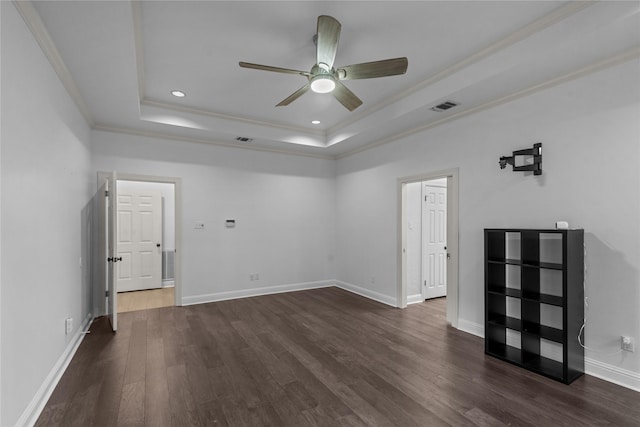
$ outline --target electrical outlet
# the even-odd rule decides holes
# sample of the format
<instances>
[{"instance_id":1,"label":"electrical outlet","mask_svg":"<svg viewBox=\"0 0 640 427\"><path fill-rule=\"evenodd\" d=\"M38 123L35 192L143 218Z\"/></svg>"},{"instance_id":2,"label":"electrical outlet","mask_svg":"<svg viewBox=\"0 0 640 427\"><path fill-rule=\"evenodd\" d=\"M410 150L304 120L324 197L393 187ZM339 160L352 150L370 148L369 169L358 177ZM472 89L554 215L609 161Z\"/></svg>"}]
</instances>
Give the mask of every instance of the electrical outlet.
<instances>
[{"instance_id":1,"label":"electrical outlet","mask_svg":"<svg viewBox=\"0 0 640 427\"><path fill-rule=\"evenodd\" d=\"M635 347L633 338L626 336L621 336L621 349L625 351L633 352L635 351Z\"/></svg>"},{"instance_id":2,"label":"electrical outlet","mask_svg":"<svg viewBox=\"0 0 640 427\"><path fill-rule=\"evenodd\" d=\"M71 333L73 329L73 319L71 318L67 318L65 321L65 335L67 335Z\"/></svg>"}]
</instances>

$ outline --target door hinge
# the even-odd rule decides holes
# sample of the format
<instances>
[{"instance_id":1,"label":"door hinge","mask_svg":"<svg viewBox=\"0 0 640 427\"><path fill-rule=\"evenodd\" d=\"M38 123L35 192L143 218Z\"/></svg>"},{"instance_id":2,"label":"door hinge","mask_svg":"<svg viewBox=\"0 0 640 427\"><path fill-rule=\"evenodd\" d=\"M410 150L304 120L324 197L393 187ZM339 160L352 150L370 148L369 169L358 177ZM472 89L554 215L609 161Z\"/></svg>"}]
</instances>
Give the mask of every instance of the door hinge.
<instances>
[{"instance_id":1,"label":"door hinge","mask_svg":"<svg viewBox=\"0 0 640 427\"><path fill-rule=\"evenodd\" d=\"M426 286L426 280L424 280L424 286Z\"/></svg>"},{"instance_id":2,"label":"door hinge","mask_svg":"<svg viewBox=\"0 0 640 427\"><path fill-rule=\"evenodd\" d=\"M109 295L109 293L108 289L105 293L105 295L108 299Z\"/></svg>"},{"instance_id":3,"label":"door hinge","mask_svg":"<svg viewBox=\"0 0 640 427\"><path fill-rule=\"evenodd\" d=\"M105 197L109 197L109 191L107 190L105 190Z\"/></svg>"}]
</instances>

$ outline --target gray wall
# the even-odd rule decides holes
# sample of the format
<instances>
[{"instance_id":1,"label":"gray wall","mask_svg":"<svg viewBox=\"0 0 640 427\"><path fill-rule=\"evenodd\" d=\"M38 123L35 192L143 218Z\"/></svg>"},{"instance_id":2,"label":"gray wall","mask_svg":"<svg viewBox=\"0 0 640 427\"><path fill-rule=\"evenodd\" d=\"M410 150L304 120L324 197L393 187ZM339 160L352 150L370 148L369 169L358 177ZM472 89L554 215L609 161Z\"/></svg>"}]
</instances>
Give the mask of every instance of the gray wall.
<instances>
[{"instance_id":1,"label":"gray wall","mask_svg":"<svg viewBox=\"0 0 640 427\"><path fill-rule=\"evenodd\" d=\"M483 227L502 227L553 228L556 220L566 220L573 227L586 229L586 293L588 300L586 343L595 351L586 351L587 358L625 371L628 378L637 380L640 369L640 352L609 354L620 349L620 334L640 337L640 274L640 167L640 130L639 126L640 100L639 63L634 61L614 67L358 154L339 159L337 166L337 277L343 281L395 299L397 276L397 179L457 167L460 175L459 218L459 314L460 326L469 330L483 330ZM498 158L515 150L530 147L536 142L543 142L543 175L536 177L498 168Z\"/></svg>"},{"instance_id":2,"label":"gray wall","mask_svg":"<svg viewBox=\"0 0 640 427\"><path fill-rule=\"evenodd\" d=\"M1 426L14 426L35 395L42 395L41 387L47 382L47 378L61 363L78 335L80 326L91 312L91 301L87 250L89 246L91 209L90 130L13 5L2 1L1 43L2 61L1 195L2 264L1 275L2 292L1 309ZM74 331L65 336L65 320L68 316L74 319Z\"/></svg>"},{"instance_id":3,"label":"gray wall","mask_svg":"<svg viewBox=\"0 0 640 427\"><path fill-rule=\"evenodd\" d=\"M335 214L334 161L328 160L157 139L98 131L93 131L93 169L146 175L180 177L182 185L182 303L187 304L240 295L255 290L329 280L334 279L334 228ZM236 228L225 228L225 219L236 219ZM194 229L196 221L206 223L203 230ZM259 280L249 281L249 275L259 273Z\"/></svg>"}]
</instances>

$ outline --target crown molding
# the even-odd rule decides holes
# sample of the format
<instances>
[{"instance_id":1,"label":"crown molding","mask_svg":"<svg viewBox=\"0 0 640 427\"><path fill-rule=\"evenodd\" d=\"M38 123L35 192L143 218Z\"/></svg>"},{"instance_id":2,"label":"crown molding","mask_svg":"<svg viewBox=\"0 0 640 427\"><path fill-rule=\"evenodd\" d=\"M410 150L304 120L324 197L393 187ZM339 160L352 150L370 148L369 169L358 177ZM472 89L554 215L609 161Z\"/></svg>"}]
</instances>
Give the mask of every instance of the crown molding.
<instances>
[{"instance_id":1,"label":"crown molding","mask_svg":"<svg viewBox=\"0 0 640 427\"><path fill-rule=\"evenodd\" d=\"M283 130L291 131L320 136L326 141L326 132L321 130L281 124L216 112L209 110L181 105L174 104L147 98L145 94L145 77L144 54L144 47L142 25L142 8L139 0L132 0L132 5L133 29L135 40L135 51L138 79L138 90L140 106L145 105L177 112L184 112L238 123L262 126Z\"/></svg>"},{"instance_id":2,"label":"crown molding","mask_svg":"<svg viewBox=\"0 0 640 427\"><path fill-rule=\"evenodd\" d=\"M177 112L182 112L220 119L245 124L260 126L314 135L322 137L326 140L326 133L321 130L315 130L302 127L291 126L237 116L213 112L209 110L202 109L169 103L145 98L139 103L142 105L164 109Z\"/></svg>"},{"instance_id":3,"label":"crown molding","mask_svg":"<svg viewBox=\"0 0 640 427\"><path fill-rule=\"evenodd\" d=\"M629 61L640 58L640 47L636 47L622 52L610 57L565 74L511 93L479 105L462 110L438 120L427 124L415 127L382 139L377 140L362 146L335 156L338 160L412 135L461 118L513 101L570 81L575 80L593 73L622 64Z\"/></svg>"},{"instance_id":4,"label":"crown molding","mask_svg":"<svg viewBox=\"0 0 640 427\"><path fill-rule=\"evenodd\" d=\"M598 1L579 1L566 4L499 40L427 78L407 89L394 95L367 109L354 114L326 130L327 134L337 133L346 127L396 102L470 66L535 34L595 4Z\"/></svg>"},{"instance_id":5,"label":"crown molding","mask_svg":"<svg viewBox=\"0 0 640 427\"><path fill-rule=\"evenodd\" d=\"M63 60L48 31L44 25L39 15L31 1L20 1L14 0L13 4L30 30L45 55L65 88L89 126L93 126L95 122L93 117L76 84L69 70Z\"/></svg>"},{"instance_id":6,"label":"crown molding","mask_svg":"<svg viewBox=\"0 0 640 427\"><path fill-rule=\"evenodd\" d=\"M560 7L468 57L435 74L428 77L417 84L365 110L352 114L348 118L329 128L324 131L280 124L242 117L214 112L209 110L173 104L145 98L144 91L144 71L141 12L139 1L135 0L131 3L134 10L133 16L134 32L136 36L136 58L138 66L138 80L141 105L148 105L175 111L180 111L242 123L269 127L299 132L321 136L326 140L328 135L334 134L364 118L404 98L470 66L535 34L554 24L563 20L598 2L595 1L570 2Z\"/></svg>"},{"instance_id":7,"label":"crown molding","mask_svg":"<svg viewBox=\"0 0 640 427\"><path fill-rule=\"evenodd\" d=\"M117 127L96 123L73 78L32 2L28 0L21 1L13 0L12 2L22 17L72 99L90 127L95 130L180 141L298 156L326 159L341 159L470 115L474 114L534 93L628 61L640 57L640 48L634 48L574 71L487 102L483 104L462 110L436 121L409 129L336 155L307 153L294 150L242 145L214 140L172 135L166 133ZM593 5L598 1L570 2L562 6L470 56L423 80L410 88L391 97L366 110L359 112L325 131L292 126L225 114L148 99L144 98L144 61L141 25L142 13L140 1L132 0L132 21L134 32L139 99L140 106L144 105L174 111L200 115L233 122L298 132L327 138L329 134L334 133L402 99L525 39Z\"/></svg>"},{"instance_id":8,"label":"crown molding","mask_svg":"<svg viewBox=\"0 0 640 427\"><path fill-rule=\"evenodd\" d=\"M132 25L134 37L134 48L136 63L138 90L138 98L140 103L144 98L145 76L144 54L142 54L143 50L142 28L141 24L142 20L142 10L140 1L136 0L131 1L132 13Z\"/></svg>"},{"instance_id":9,"label":"crown molding","mask_svg":"<svg viewBox=\"0 0 640 427\"><path fill-rule=\"evenodd\" d=\"M180 136L159 132L120 127L103 124L95 124L92 128L92 130L146 137L154 138L172 141L178 141L203 144L229 148L257 151L287 155L316 158L328 160L335 160L336 156L331 155L300 152L288 149L281 149L264 147L252 145L245 143L237 143L237 144L209 139Z\"/></svg>"}]
</instances>

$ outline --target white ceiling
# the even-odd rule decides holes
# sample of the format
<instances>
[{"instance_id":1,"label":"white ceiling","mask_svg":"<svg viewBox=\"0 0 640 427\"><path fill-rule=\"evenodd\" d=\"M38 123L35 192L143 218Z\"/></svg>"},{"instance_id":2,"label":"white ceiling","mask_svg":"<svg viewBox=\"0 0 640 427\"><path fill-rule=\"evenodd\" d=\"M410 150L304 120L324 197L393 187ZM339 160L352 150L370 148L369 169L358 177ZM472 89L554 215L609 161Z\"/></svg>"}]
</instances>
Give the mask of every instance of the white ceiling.
<instances>
[{"instance_id":1,"label":"white ceiling","mask_svg":"<svg viewBox=\"0 0 640 427\"><path fill-rule=\"evenodd\" d=\"M640 2L588 2L380 1L254 1L146 1L142 2L108 1L42 2L16 3L65 84L94 128L217 144L331 157L342 156L436 125L594 71L640 57ZM314 34L318 15L331 15L341 22L342 30L336 60L336 66L406 56L409 63L406 75L344 82L365 103L351 113L329 95L309 92L285 108L274 106L307 82L305 77L239 68L239 60L308 71L315 62ZM446 112L433 112L430 107L450 99L460 105ZM188 94L179 100L169 93L176 88ZM237 136L255 138L250 143L235 142ZM321 120L321 125L312 125L310 120Z\"/></svg>"}]
</instances>

